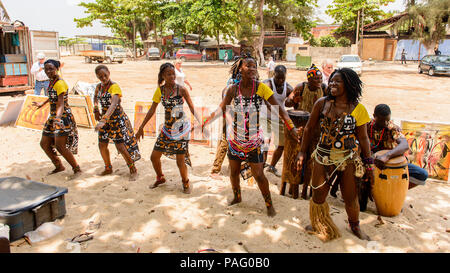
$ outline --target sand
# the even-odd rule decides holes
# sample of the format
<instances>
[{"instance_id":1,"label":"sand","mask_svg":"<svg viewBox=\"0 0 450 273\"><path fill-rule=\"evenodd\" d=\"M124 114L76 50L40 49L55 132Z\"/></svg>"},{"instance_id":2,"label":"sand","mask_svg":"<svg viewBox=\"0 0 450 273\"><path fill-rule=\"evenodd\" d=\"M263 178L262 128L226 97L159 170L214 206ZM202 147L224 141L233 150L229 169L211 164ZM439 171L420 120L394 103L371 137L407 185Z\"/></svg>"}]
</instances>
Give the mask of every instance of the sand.
<instances>
[{"instance_id":1,"label":"sand","mask_svg":"<svg viewBox=\"0 0 450 273\"><path fill-rule=\"evenodd\" d=\"M139 145L143 158L136 163L139 174L138 181L128 182L128 168L114 147L110 146L114 174L107 177L96 176L103 170L103 163L97 145L97 134L92 130L79 128L80 139L79 152L76 158L83 171L82 176L72 182L65 179L71 173L70 166L63 160L67 171L51 176L45 174L54 167L39 146L41 132L16 127L0 127L0 177L14 175L53 185L67 187L66 203L67 215L55 223L63 228L62 232L47 240L29 245L22 239L12 243L12 253L46 252L69 252L78 250L66 243L73 237L87 231L94 231L94 239L81 244L80 252L139 252L143 253L172 252L196 252L202 249L211 248L224 252L450 252L450 207L449 203L450 189L448 184L429 179L426 185L409 190L401 215L392 218L382 217L383 225L379 222L374 202L370 202L367 211L360 214L361 228L375 241L370 243L357 239L349 230L346 215L340 192L338 198L328 197L333 219L342 233L342 238L324 244L316 237L306 233L304 228L309 222L309 201L279 195L280 179L267 172L273 201L277 214L273 219L267 216L263 200L257 186L241 181L243 203L232 206L226 205L232 194L228 176L228 161L224 162L221 181L209 178L209 174L216 149L197 145L190 145L193 167L189 172L193 194L187 195L182 193L181 181L175 161L162 157L163 170L168 180L166 184L154 189L148 188L156 179L150 160L155 138L145 138ZM362 102L371 114L376 104L383 102L391 105L393 119L410 119L447 122L450 114L450 76L431 77L417 74L415 65L378 64L367 68L362 77L365 88ZM129 62L110 65L113 80L119 83L124 93L123 105L132 120L135 101L150 101L156 86L157 74L161 62ZM184 63L184 70L193 88L192 96L202 96L206 105L217 105L220 100L220 93L228 77L227 68L219 64ZM65 57L64 78L71 87L78 81L97 82L94 73L95 64L84 64L82 57ZM305 80L305 72L289 69L287 80L293 85ZM0 96L0 114L13 97ZM261 69L260 73L264 78L267 73ZM281 171L281 160L277 166Z\"/></svg>"}]
</instances>

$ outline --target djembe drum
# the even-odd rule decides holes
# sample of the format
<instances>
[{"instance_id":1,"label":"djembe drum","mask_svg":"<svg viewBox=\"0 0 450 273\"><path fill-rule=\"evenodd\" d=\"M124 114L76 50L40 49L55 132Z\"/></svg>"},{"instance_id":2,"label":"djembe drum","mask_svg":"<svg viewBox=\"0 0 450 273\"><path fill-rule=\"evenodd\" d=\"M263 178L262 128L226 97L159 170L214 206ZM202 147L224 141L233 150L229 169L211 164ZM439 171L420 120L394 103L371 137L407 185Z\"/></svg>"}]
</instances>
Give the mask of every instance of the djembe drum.
<instances>
[{"instance_id":1,"label":"djembe drum","mask_svg":"<svg viewBox=\"0 0 450 273\"><path fill-rule=\"evenodd\" d=\"M299 190L299 186L301 179L301 172L297 171L296 166L297 164L296 159L301 147L297 139L292 138L285 125L285 145L283 159L282 180L280 192L280 195L284 195L287 183L289 183L292 190L292 196L294 199L298 199ZM296 128L305 127L311 113L305 111L295 110L287 110L288 113Z\"/></svg>"},{"instance_id":2,"label":"djembe drum","mask_svg":"<svg viewBox=\"0 0 450 273\"><path fill-rule=\"evenodd\" d=\"M379 215L390 217L400 214L402 208L407 194L409 183L408 164L405 156L401 156L390 159L385 165L385 169L381 170L375 166L374 171L374 175L373 196ZM381 150L375 154L375 156L384 154L389 150Z\"/></svg>"}]
</instances>

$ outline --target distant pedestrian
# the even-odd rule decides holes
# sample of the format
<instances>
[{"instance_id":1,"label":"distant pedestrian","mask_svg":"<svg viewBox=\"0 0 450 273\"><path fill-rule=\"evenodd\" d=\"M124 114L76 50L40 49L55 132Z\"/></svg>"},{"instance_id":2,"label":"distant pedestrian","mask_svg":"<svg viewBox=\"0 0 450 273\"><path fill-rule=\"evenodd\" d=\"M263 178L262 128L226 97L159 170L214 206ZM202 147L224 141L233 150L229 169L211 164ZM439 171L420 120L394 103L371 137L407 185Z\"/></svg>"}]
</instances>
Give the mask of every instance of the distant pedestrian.
<instances>
[{"instance_id":1,"label":"distant pedestrian","mask_svg":"<svg viewBox=\"0 0 450 273\"><path fill-rule=\"evenodd\" d=\"M207 58L206 49L203 49L202 54L202 61L205 62L207 61Z\"/></svg>"},{"instance_id":2,"label":"distant pedestrian","mask_svg":"<svg viewBox=\"0 0 450 273\"><path fill-rule=\"evenodd\" d=\"M224 64L228 64L228 51L225 51L224 62Z\"/></svg>"},{"instance_id":3,"label":"distant pedestrian","mask_svg":"<svg viewBox=\"0 0 450 273\"><path fill-rule=\"evenodd\" d=\"M273 78L274 74L275 67L276 65L274 61L273 57L270 57L269 60L267 68L268 66L268 79L269 79Z\"/></svg>"},{"instance_id":4,"label":"distant pedestrian","mask_svg":"<svg viewBox=\"0 0 450 273\"><path fill-rule=\"evenodd\" d=\"M441 55L441 52L439 51L438 44L435 49L435 55Z\"/></svg>"},{"instance_id":5,"label":"distant pedestrian","mask_svg":"<svg viewBox=\"0 0 450 273\"><path fill-rule=\"evenodd\" d=\"M44 92L45 96L48 96L48 89L50 81L46 74L44 69L45 57L44 53L38 53L37 57L38 61L33 64L31 69L30 72L34 75L35 79L35 87L34 94L37 95L41 95L41 90L44 89Z\"/></svg>"},{"instance_id":6,"label":"distant pedestrian","mask_svg":"<svg viewBox=\"0 0 450 273\"><path fill-rule=\"evenodd\" d=\"M402 49L401 58L401 64L406 64L406 53L405 49Z\"/></svg>"}]
</instances>

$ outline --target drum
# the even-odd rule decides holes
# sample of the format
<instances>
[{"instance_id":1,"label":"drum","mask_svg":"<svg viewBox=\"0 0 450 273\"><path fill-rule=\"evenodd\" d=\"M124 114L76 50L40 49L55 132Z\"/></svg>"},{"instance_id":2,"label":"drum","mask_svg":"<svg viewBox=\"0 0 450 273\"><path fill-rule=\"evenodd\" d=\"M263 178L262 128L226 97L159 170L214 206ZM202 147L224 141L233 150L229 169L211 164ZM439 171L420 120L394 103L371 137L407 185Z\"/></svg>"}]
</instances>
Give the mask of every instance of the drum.
<instances>
[{"instance_id":1,"label":"drum","mask_svg":"<svg viewBox=\"0 0 450 273\"><path fill-rule=\"evenodd\" d=\"M399 156L388 161L385 165L386 169L380 170L375 165L374 172L373 196L379 215L389 217L396 216L400 213L404 203L408 189L409 183L408 164L405 156ZM381 150L374 155L381 155L389 151L387 150Z\"/></svg>"},{"instance_id":2,"label":"drum","mask_svg":"<svg viewBox=\"0 0 450 273\"><path fill-rule=\"evenodd\" d=\"M287 183L293 186L293 198L298 198L298 186L301 181L301 172L296 171L296 157L300 150L300 145L297 140L293 138L285 126L285 145L283 159L282 180L282 184L280 192L281 195L284 195L285 188ZM303 127L305 126L310 116L309 112L297 110L287 110L288 113L294 124L296 128Z\"/></svg>"},{"instance_id":3,"label":"drum","mask_svg":"<svg viewBox=\"0 0 450 273\"><path fill-rule=\"evenodd\" d=\"M287 110L289 116L293 122L296 128L300 127L305 126L309 118L310 114L309 112L299 110L295 110L289 109L291 110Z\"/></svg>"}]
</instances>

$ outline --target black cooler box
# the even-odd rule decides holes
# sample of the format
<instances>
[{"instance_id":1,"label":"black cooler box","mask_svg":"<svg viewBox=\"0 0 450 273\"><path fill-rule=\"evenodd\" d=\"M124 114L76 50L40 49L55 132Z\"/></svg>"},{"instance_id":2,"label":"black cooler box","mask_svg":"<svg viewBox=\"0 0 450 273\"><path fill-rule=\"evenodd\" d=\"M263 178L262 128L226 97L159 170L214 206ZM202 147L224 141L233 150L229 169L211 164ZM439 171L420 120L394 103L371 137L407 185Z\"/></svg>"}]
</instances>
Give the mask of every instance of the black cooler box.
<instances>
[{"instance_id":1,"label":"black cooler box","mask_svg":"<svg viewBox=\"0 0 450 273\"><path fill-rule=\"evenodd\" d=\"M63 218L66 213L64 194L68 192L67 188L63 188L49 185L17 177L4 177L0 179L0 223L7 224L10 228L10 242L14 241L23 237L26 232L33 231L42 224L46 222L51 222L59 218Z\"/></svg>"}]
</instances>

